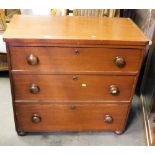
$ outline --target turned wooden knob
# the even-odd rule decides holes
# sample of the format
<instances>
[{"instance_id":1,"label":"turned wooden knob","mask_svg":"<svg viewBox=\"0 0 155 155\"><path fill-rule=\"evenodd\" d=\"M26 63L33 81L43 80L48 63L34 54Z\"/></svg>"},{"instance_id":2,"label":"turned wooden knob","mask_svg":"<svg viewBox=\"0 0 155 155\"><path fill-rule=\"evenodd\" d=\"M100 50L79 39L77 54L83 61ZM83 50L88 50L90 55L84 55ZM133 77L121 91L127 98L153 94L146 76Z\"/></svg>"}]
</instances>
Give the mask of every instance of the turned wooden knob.
<instances>
[{"instance_id":1,"label":"turned wooden knob","mask_svg":"<svg viewBox=\"0 0 155 155\"><path fill-rule=\"evenodd\" d=\"M117 56L115 59L115 63L117 67L122 68L126 65L125 59L123 57Z\"/></svg>"},{"instance_id":2,"label":"turned wooden knob","mask_svg":"<svg viewBox=\"0 0 155 155\"><path fill-rule=\"evenodd\" d=\"M32 122L36 124L40 122L41 122L41 117L37 114L33 114L32 117Z\"/></svg>"},{"instance_id":3,"label":"turned wooden knob","mask_svg":"<svg viewBox=\"0 0 155 155\"><path fill-rule=\"evenodd\" d=\"M104 120L105 123L112 123L113 121L113 120L112 116L108 115L105 115Z\"/></svg>"},{"instance_id":4,"label":"turned wooden knob","mask_svg":"<svg viewBox=\"0 0 155 155\"><path fill-rule=\"evenodd\" d=\"M31 54L27 57L27 61L29 65L36 65L40 62L39 61L38 57L37 57L32 54Z\"/></svg>"},{"instance_id":5,"label":"turned wooden knob","mask_svg":"<svg viewBox=\"0 0 155 155\"><path fill-rule=\"evenodd\" d=\"M35 85L37 84L33 84L29 87L31 88L29 89L32 94L36 94L40 92L40 90L39 86Z\"/></svg>"},{"instance_id":6,"label":"turned wooden knob","mask_svg":"<svg viewBox=\"0 0 155 155\"><path fill-rule=\"evenodd\" d=\"M119 88L115 85L111 85L110 88L110 94L114 96L119 94Z\"/></svg>"}]
</instances>

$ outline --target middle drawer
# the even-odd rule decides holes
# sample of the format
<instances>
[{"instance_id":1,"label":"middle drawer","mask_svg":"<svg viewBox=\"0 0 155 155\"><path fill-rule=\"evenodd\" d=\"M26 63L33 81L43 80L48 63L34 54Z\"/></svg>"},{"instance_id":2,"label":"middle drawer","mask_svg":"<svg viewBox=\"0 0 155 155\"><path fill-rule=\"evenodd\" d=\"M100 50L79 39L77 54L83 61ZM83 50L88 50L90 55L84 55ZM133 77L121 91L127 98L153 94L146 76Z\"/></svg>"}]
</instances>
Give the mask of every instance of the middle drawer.
<instances>
[{"instance_id":1,"label":"middle drawer","mask_svg":"<svg viewBox=\"0 0 155 155\"><path fill-rule=\"evenodd\" d=\"M91 100L100 101L104 101L108 100L117 101L127 101L131 100L131 98L135 76L114 76L92 75L27 75L13 74L13 80L15 96L15 100L50 100L57 101L55 100L62 101L73 101L93 101Z\"/></svg>"}]
</instances>

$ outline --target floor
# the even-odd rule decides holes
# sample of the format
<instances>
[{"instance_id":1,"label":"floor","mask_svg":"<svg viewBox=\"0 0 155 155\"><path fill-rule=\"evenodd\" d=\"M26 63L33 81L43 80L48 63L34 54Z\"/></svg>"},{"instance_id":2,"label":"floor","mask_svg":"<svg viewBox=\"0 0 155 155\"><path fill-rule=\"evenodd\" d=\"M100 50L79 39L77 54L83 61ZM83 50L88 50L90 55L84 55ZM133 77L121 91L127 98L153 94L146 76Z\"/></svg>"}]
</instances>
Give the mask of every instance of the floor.
<instances>
[{"instance_id":1,"label":"floor","mask_svg":"<svg viewBox=\"0 0 155 155\"><path fill-rule=\"evenodd\" d=\"M138 97L134 96L133 102L132 104L132 108L129 116L127 128L124 134L120 135L116 135L113 133L104 133L106 132L94 133L89 132L87 133L54 133L32 134L28 134L27 136L21 137L17 135L15 130L13 116L10 87L9 79L7 75L8 74L0 74L0 145L5 145L9 146L16 145L28 145L32 146L37 145L48 145L46 146L55 145L60 145L58 146L65 145L74 145L78 146L85 145L83 146L93 145L108 146L106 145L123 146L127 146L129 145L136 146L140 145L141 146L145 145L144 139L144 135L142 118L140 106L140 102Z\"/></svg>"}]
</instances>

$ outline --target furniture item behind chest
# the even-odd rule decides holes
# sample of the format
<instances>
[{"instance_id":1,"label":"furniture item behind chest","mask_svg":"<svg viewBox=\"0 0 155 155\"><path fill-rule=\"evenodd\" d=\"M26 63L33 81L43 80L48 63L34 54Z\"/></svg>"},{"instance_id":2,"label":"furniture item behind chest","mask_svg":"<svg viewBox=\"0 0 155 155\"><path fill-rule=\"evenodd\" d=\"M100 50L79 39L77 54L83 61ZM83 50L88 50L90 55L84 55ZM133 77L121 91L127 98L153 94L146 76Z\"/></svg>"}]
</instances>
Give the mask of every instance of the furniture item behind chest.
<instances>
[{"instance_id":1,"label":"furniture item behind chest","mask_svg":"<svg viewBox=\"0 0 155 155\"><path fill-rule=\"evenodd\" d=\"M119 134L124 131L137 79L143 58L144 51L148 41L144 35L130 19L89 17L58 17L36 16L24 16L16 15L12 20L7 30L4 35L4 40L7 45L8 56L10 69L11 86L16 129L19 135L23 135L28 132L32 132L83 131L111 131Z\"/></svg>"},{"instance_id":2,"label":"furniture item behind chest","mask_svg":"<svg viewBox=\"0 0 155 155\"><path fill-rule=\"evenodd\" d=\"M155 30L153 34L152 44L148 53L148 57L147 58L145 70L142 82L141 91L141 96L143 112L144 123L145 131L145 136L146 144L151 146L155 146Z\"/></svg>"},{"instance_id":3,"label":"furniture item behind chest","mask_svg":"<svg viewBox=\"0 0 155 155\"><path fill-rule=\"evenodd\" d=\"M0 72L4 71L8 71L7 57L6 53L0 53Z\"/></svg>"},{"instance_id":4,"label":"furniture item behind chest","mask_svg":"<svg viewBox=\"0 0 155 155\"><path fill-rule=\"evenodd\" d=\"M3 9L0 9L0 31L5 31L7 26L6 26L5 13Z\"/></svg>"}]
</instances>

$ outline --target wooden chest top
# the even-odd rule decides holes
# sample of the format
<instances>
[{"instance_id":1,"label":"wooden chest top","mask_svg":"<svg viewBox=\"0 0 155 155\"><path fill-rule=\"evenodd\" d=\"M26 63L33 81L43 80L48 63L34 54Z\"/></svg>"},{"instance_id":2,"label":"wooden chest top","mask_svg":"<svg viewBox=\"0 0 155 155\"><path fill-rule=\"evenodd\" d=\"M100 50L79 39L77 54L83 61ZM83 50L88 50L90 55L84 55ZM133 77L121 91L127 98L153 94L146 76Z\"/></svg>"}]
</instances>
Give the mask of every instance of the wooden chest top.
<instances>
[{"instance_id":1,"label":"wooden chest top","mask_svg":"<svg viewBox=\"0 0 155 155\"><path fill-rule=\"evenodd\" d=\"M82 44L107 45L124 45L139 46L143 46L147 44L148 40L136 25L128 18L107 18L99 17L67 16L54 17L48 16L35 16L19 15L15 15L12 20L7 29L4 35L4 41L11 43L18 43L19 40L21 45L21 43L33 43L34 41L39 43L43 42L54 43L62 44L67 43L78 45Z\"/></svg>"}]
</instances>

